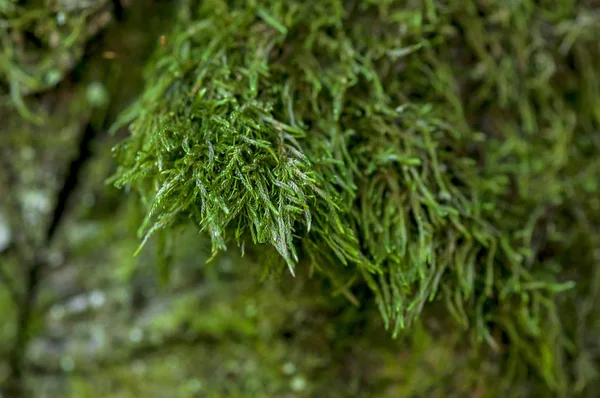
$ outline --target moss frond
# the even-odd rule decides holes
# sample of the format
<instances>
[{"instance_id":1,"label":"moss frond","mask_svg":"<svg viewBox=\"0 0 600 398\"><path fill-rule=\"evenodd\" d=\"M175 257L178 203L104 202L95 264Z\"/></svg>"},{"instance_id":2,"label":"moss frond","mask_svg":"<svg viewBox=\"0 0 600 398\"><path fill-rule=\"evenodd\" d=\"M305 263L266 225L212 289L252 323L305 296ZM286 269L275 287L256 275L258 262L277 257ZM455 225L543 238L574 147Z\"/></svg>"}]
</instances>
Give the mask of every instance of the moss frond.
<instances>
[{"instance_id":1,"label":"moss frond","mask_svg":"<svg viewBox=\"0 0 600 398\"><path fill-rule=\"evenodd\" d=\"M458 322L498 349L502 349L492 332L499 329L510 337L516 358L526 358L551 388L563 392L566 383L561 368L567 336L557 314L556 295L574 286L562 271L573 245L556 239L556 225L567 222L569 212L582 206L578 201L595 195L599 174L597 131L600 125L600 88L595 67L600 61L598 45L592 42L600 18L586 2L563 1L559 8L545 2L477 2L308 0L303 2L206 0L183 2L180 25L164 42L147 72L147 92L123 117L121 124L131 124L131 135L117 150L121 167L115 181L138 188L148 209L144 237L190 219L211 237L214 254L233 241L243 247L245 240L274 247L290 269L305 264L326 275L354 301L351 291L358 280L370 287L387 326L396 334L419 315L427 302L441 297ZM596 218L598 210L582 209L582 213ZM551 256L549 242L557 245Z\"/></svg>"}]
</instances>

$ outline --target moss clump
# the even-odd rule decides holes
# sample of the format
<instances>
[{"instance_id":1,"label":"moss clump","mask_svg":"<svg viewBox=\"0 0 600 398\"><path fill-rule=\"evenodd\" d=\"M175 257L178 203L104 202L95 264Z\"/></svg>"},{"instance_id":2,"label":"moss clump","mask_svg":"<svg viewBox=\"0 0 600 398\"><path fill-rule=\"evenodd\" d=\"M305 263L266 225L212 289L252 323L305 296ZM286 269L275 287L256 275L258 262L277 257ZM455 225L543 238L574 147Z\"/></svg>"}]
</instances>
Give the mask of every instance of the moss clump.
<instances>
[{"instance_id":1,"label":"moss clump","mask_svg":"<svg viewBox=\"0 0 600 398\"><path fill-rule=\"evenodd\" d=\"M591 345L581 334L589 320L572 320L566 308L581 300L589 304L588 317L597 314L597 275L600 208L597 189L600 176L598 133L600 125L600 49L596 40L600 18L591 1L533 2L471 1L263 1L183 0L177 29L165 38L147 72L147 87L143 97L122 116L121 124L131 124L131 136L118 147L117 156L121 165L116 181L118 185L133 185L141 194L149 214L142 228L145 237L191 221L211 237L213 254L236 242L243 250L247 241L268 269L306 267L329 278L337 290L356 302L354 291L367 284L386 324L396 334L420 315L427 301L442 300L459 324L507 355L507 373L532 368L554 392L584 391L593 378L591 361L564 370ZM264 256L273 246L281 257Z\"/></svg>"}]
</instances>

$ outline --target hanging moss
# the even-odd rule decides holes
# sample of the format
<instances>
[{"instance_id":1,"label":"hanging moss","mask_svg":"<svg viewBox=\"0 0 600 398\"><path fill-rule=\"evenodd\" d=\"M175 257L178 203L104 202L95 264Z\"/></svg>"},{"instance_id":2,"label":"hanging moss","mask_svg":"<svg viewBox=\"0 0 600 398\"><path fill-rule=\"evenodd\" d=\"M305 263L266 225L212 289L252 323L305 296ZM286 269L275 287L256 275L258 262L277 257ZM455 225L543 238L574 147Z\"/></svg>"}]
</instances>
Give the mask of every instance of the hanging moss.
<instances>
[{"instance_id":1,"label":"hanging moss","mask_svg":"<svg viewBox=\"0 0 600 398\"><path fill-rule=\"evenodd\" d=\"M308 0L299 2L261 1L183 1L177 28L164 38L146 74L146 91L123 116L119 125L131 124L131 135L115 150L121 167L115 180L119 186L132 185L140 192L149 215L140 229L145 239L183 223L192 223L211 237L213 255L233 245L250 251L269 270L306 268L327 278L355 304L360 301L353 292L366 284L374 301L393 336L410 326L430 301L441 300L460 326L505 354L507 373L531 369L555 392L582 391L592 379L591 364L577 362L590 343L581 334L587 319L573 320L567 309L583 299L590 318L597 310L598 274L599 201L600 51L598 40L600 17L592 1L396 1ZM280 256L266 255L274 249Z\"/></svg>"}]
</instances>

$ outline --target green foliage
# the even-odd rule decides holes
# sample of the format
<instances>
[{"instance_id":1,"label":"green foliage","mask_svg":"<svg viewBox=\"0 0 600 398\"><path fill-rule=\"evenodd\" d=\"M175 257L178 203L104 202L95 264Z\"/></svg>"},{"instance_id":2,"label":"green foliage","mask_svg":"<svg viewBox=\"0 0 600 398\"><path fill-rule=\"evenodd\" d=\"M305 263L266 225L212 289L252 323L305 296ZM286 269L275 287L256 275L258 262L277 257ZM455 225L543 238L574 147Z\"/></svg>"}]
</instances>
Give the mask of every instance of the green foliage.
<instances>
[{"instance_id":1,"label":"green foliage","mask_svg":"<svg viewBox=\"0 0 600 398\"><path fill-rule=\"evenodd\" d=\"M598 346L581 335L598 309L598 275L599 207L600 49L597 41L600 19L592 1L535 2L390 0L250 1L184 1L177 29L165 39L147 70L145 94L122 117L120 125L131 123L131 135L115 151L121 166L115 180L119 186L132 185L140 192L149 214L141 229L145 241L153 234L190 221L211 237L213 256L230 244L268 244L280 254L280 259L264 255L268 248L251 249L268 269L307 267L330 278L336 291L357 302L354 291L367 284L388 328L396 335L420 315L426 303L440 298L459 324L507 355L507 371L519 375L524 365L533 367L551 390L561 393L573 390L572 373L578 381L577 392L583 392L595 376L589 361L566 372L568 358ZM580 296L588 309L584 320L561 314L578 302Z\"/></svg>"}]
</instances>

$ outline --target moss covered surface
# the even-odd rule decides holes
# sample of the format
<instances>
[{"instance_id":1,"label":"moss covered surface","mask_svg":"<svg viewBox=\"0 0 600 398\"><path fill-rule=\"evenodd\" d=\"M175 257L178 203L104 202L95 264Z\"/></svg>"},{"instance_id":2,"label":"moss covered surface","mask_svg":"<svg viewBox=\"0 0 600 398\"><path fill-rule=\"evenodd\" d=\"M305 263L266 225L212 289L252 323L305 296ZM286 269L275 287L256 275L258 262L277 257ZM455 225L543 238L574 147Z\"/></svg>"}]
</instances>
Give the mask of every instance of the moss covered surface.
<instances>
[{"instance_id":1,"label":"moss covered surface","mask_svg":"<svg viewBox=\"0 0 600 398\"><path fill-rule=\"evenodd\" d=\"M124 114L123 124L131 122L132 136L119 147L121 166L118 183L137 186L150 213L143 227L147 236L190 221L211 237L213 254L236 242L243 250L249 243L262 245L252 253L271 270L286 265L292 274L301 266L329 278L333 289L356 303L355 290L366 284L377 307L394 336L411 325L430 301L442 300L461 328L504 354L515 376L530 368L555 392L566 393L572 373L565 370L574 345L572 323L561 320L559 304L575 297L576 280L597 268L598 172L599 83L598 78L598 15L592 2L528 2L480 1L456 2L414 1L221 1L184 2L178 26L167 38L147 72L147 88L140 101ZM272 246L281 258L263 256ZM578 377L585 385L586 367Z\"/></svg>"},{"instance_id":2,"label":"moss covered surface","mask_svg":"<svg viewBox=\"0 0 600 398\"><path fill-rule=\"evenodd\" d=\"M600 11L595 1L405 0L205 1L179 0L176 4L92 1L73 9L68 1L42 3L0 0L2 51L0 69L0 144L3 164L0 189L9 200L0 203L0 221L12 233L9 245L0 250L0 355L0 381L8 394L43 396L414 397L595 396L599 390L600 182ZM59 36L58 44L33 39L46 30ZM144 247L132 257L140 242L133 232L139 228ZM124 191L104 184L109 179Z\"/></svg>"}]
</instances>

